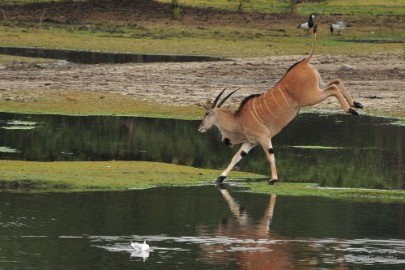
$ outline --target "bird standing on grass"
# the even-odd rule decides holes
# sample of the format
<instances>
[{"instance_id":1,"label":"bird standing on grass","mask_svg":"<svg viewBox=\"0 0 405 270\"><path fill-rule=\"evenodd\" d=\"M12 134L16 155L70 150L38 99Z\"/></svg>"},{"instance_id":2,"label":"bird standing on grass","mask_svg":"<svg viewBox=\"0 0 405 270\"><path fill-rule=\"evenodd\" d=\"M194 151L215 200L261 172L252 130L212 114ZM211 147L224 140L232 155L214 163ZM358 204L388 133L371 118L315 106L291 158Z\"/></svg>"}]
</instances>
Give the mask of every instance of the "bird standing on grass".
<instances>
[{"instance_id":1,"label":"bird standing on grass","mask_svg":"<svg viewBox=\"0 0 405 270\"><path fill-rule=\"evenodd\" d=\"M332 36L333 34L333 32L336 31L338 32L338 35L340 35L340 31L348 27L351 27L351 25L343 21L338 21L333 23L330 25L330 29Z\"/></svg>"},{"instance_id":2,"label":"bird standing on grass","mask_svg":"<svg viewBox=\"0 0 405 270\"><path fill-rule=\"evenodd\" d=\"M309 30L314 26L315 22L315 18L314 14L311 14L309 17L308 21L300 24L296 27L299 29L303 29L307 35L309 34Z\"/></svg>"}]
</instances>

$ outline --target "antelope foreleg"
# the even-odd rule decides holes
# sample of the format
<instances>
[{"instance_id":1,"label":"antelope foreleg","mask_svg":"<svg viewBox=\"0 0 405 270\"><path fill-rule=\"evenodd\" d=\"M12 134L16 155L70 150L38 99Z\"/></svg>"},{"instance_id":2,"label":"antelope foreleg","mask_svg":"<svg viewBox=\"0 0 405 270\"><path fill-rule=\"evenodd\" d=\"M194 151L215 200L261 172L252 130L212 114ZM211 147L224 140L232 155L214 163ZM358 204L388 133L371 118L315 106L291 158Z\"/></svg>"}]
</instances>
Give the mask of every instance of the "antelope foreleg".
<instances>
[{"instance_id":1,"label":"antelope foreleg","mask_svg":"<svg viewBox=\"0 0 405 270\"><path fill-rule=\"evenodd\" d=\"M228 166L221 174L216 180L215 183L217 185L221 185L223 181L228 175L233 168L243 157L247 155L252 148L256 146L249 143L243 143L241 147L233 157L230 164Z\"/></svg>"}]
</instances>

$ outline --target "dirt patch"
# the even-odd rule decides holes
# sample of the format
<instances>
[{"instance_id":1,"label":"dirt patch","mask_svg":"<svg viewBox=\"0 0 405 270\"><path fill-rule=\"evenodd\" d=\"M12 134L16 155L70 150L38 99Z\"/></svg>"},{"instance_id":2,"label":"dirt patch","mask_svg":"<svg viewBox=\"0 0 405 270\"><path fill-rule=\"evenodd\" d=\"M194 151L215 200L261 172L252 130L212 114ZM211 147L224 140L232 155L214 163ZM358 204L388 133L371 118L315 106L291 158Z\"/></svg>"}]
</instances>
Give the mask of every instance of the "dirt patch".
<instances>
[{"instance_id":1,"label":"dirt patch","mask_svg":"<svg viewBox=\"0 0 405 270\"><path fill-rule=\"evenodd\" d=\"M215 97L219 91L226 87L230 90L235 89L240 89L227 103L237 105L245 97L253 93L263 93L280 79L289 67L297 61L301 60L304 56L281 56L279 57L256 58L221 62L126 64L85 65L73 64L62 61L57 61L49 63L12 63L0 65L0 100L8 100L24 102L34 102L46 97L47 91L63 90L93 91L103 93L114 93L127 96L131 98L149 100L164 104L181 106L199 103ZM325 82L337 78L341 78L351 93L355 100L360 101L365 106L364 113L368 114L405 116L405 59L399 55L375 55L371 56L314 56L312 62L320 72ZM315 106L316 109L341 111L338 102L333 97Z\"/></svg>"}]
</instances>

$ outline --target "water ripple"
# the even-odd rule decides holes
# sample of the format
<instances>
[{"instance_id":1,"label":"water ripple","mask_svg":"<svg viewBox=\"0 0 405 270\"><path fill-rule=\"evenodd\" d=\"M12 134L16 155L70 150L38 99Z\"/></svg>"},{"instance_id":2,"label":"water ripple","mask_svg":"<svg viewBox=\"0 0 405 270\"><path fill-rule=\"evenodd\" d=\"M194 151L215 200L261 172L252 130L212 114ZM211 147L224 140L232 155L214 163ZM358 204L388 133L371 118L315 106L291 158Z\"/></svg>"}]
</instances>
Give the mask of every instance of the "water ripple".
<instances>
[{"instance_id":1,"label":"water ripple","mask_svg":"<svg viewBox=\"0 0 405 270\"><path fill-rule=\"evenodd\" d=\"M151 251L159 255L170 257L179 252L191 252L193 248L189 245L195 245L200 248L202 257L206 256L208 260L217 260L226 258L224 256L215 256L211 254L230 253L270 253L281 248L295 250L302 250L301 260L307 262L316 257L315 264L329 264L340 262L369 265L378 264L405 264L405 241L401 239L375 240L376 239L337 239L333 238L321 239L314 238L302 239L253 239L249 238L245 239L233 237L221 236L182 236L178 237L163 235L131 235L129 236L89 236L90 241L98 244L94 247L102 248L112 252L127 252L133 254L133 250L130 245L130 241L141 241L146 240L150 242L151 247Z\"/></svg>"}]
</instances>

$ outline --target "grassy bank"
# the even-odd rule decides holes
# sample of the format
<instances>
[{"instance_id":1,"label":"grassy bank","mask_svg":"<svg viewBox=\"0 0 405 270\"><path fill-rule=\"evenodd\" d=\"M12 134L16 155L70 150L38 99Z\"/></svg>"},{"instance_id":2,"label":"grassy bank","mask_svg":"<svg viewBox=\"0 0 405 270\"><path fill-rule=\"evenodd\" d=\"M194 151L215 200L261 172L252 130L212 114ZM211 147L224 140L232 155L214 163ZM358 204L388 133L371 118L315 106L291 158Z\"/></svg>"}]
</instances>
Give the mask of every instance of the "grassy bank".
<instances>
[{"instance_id":1,"label":"grassy bank","mask_svg":"<svg viewBox=\"0 0 405 270\"><path fill-rule=\"evenodd\" d=\"M297 5L295 11L296 12L302 14L309 14L315 12L318 14L334 14L357 15L365 15L372 16L384 14L397 15L405 14L405 3L400 1L392 0L383 1L379 0L358 0L354 1L350 0L330 0L328 1L314 1L313 3L305 2ZM291 12L291 1L267 0L243 1L215 0L179 0L180 5L196 7L213 8L228 10L237 10L239 7L239 3L242 2L242 10L251 12L276 13ZM165 3L171 3L172 0L158 0L158 2Z\"/></svg>"},{"instance_id":2,"label":"grassy bank","mask_svg":"<svg viewBox=\"0 0 405 270\"><path fill-rule=\"evenodd\" d=\"M198 169L192 167L161 163L151 162L116 161L102 162L34 162L2 160L0 164L1 169L0 174L0 179L4 187L27 187L37 189L44 189L95 190L117 190L140 189L163 185L191 185L206 184L212 182L221 172L217 170ZM233 175L238 178L245 177L260 177L260 175L249 173L241 173L237 172Z\"/></svg>"},{"instance_id":3,"label":"grassy bank","mask_svg":"<svg viewBox=\"0 0 405 270\"><path fill-rule=\"evenodd\" d=\"M111 190L143 189L159 186L175 186L212 184L214 179L220 174L219 170L202 169L170 164L150 162L117 161L101 162L42 162L8 161L2 160L0 164L0 185L3 189L16 190L56 191ZM272 193L280 195L305 196L318 196L344 199L389 202L405 202L405 191L350 189L330 189L318 188L314 183L291 183L279 182L272 186L266 184L264 176L251 173L233 172L227 183L248 187L250 192L267 193Z\"/></svg>"},{"instance_id":4,"label":"grassy bank","mask_svg":"<svg viewBox=\"0 0 405 270\"><path fill-rule=\"evenodd\" d=\"M27 97L22 101L17 99L9 100L0 100L0 107L3 112L38 114L84 115L108 115L131 116L137 116L166 118L187 119L189 120L201 118L203 114L203 110L199 107L195 105L187 106L176 106L157 103L153 101L140 100L130 96L118 94L90 92L91 91L57 90L44 90L38 89L35 93L35 98L27 92L33 92L32 90L20 91L15 96ZM29 96L33 97L31 99L27 98ZM108 106L105 105L108 101Z\"/></svg>"},{"instance_id":5,"label":"grassy bank","mask_svg":"<svg viewBox=\"0 0 405 270\"><path fill-rule=\"evenodd\" d=\"M208 55L235 58L268 56L275 55L291 55L302 54L308 51L312 38L304 36L302 30L296 29L295 25L277 24L269 28L265 26L209 26L201 28L175 23L171 25L145 23L142 27L131 28L118 25L114 31L99 26L97 30L82 30L69 26L50 24L12 24L0 26L1 46L34 47L101 51L112 52L129 52L151 54L169 54ZM317 55L332 54L339 55L352 54L392 53L400 55L404 50L402 43L390 43L386 41L399 39L405 35L405 29L391 29L381 26L352 27L340 36L330 36L328 25L319 25ZM380 43L375 41L385 41Z\"/></svg>"}]
</instances>

